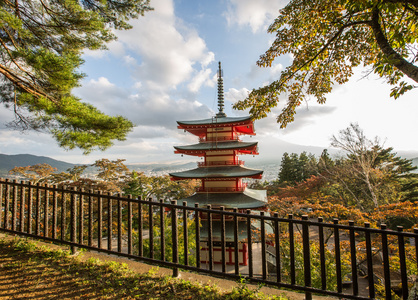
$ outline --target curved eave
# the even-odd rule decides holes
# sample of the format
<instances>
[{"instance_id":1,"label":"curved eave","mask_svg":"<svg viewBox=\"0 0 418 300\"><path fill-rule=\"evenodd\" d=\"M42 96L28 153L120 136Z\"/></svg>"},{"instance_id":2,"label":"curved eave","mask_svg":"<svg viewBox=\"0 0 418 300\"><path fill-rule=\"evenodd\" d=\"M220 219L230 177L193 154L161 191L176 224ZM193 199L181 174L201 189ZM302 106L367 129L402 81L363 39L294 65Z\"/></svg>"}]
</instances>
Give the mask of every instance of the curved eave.
<instances>
[{"instance_id":1,"label":"curved eave","mask_svg":"<svg viewBox=\"0 0 418 300\"><path fill-rule=\"evenodd\" d=\"M251 154L256 155L258 154L257 149L257 142L250 143L246 142L235 141L231 142L212 142L195 144L191 145L181 146L173 146L177 150L174 152L179 154L196 155L198 156L203 155L208 151L217 151L232 150L236 150L242 154Z\"/></svg>"},{"instance_id":2,"label":"curved eave","mask_svg":"<svg viewBox=\"0 0 418 300\"><path fill-rule=\"evenodd\" d=\"M190 170L179 172L169 173L173 180L194 179L222 178L248 178L261 179L263 172L262 170L251 169L240 166L222 166L218 167L202 167Z\"/></svg>"},{"instance_id":3,"label":"curved eave","mask_svg":"<svg viewBox=\"0 0 418 300\"><path fill-rule=\"evenodd\" d=\"M186 200L187 206L194 207L196 203L201 207L206 207L204 206L210 205L213 207L218 207L223 206L228 209L236 208L241 209L248 209L261 208L267 205L267 195L265 190L259 190L245 189L244 193L218 193L214 194L208 193L197 193L185 199L180 200L185 202Z\"/></svg>"},{"instance_id":4,"label":"curved eave","mask_svg":"<svg viewBox=\"0 0 418 300\"><path fill-rule=\"evenodd\" d=\"M227 124L229 125L235 123L241 123L246 122L251 123L252 121L250 116L245 116L247 117L232 117L212 118L199 120L181 121L177 121L177 122L180 126L184 126L186 127L199 125L202 126L225 125Z\"/></svg>"},{"instance_id":5,"label":"curved eave","mask_svg":"<svg viewBox=\"0 0 418 300\"><path fill-rule=\"evenodd\" d=\"M208 150L177 150L173 152L176 154L182 154L194 156L204 156L207 151ZM241 149L237 150L237 155L246 154L257 155L259 154L256 148L252 149L245 150L247 149ZM220 149L212 149L215 150L219 150L220 152Z\"/></svg>"},{"instance_id":6,"label":"curved eave","mask_svg":"<svg viewBox=\"0 0 418 300\"><path fill-rule=\"evenodd\" d=\"M255 134L252 118L248 116L246 117L231 118L229 117L219 118L199 120L187 121L177 121L178 125L178 129L182 129L191 133L197 136L201 137L205 135L208 128L222 127L229 126L235 127L236 131L237 132L242 134L255 135Z\"/></svg>"}]
</instances>

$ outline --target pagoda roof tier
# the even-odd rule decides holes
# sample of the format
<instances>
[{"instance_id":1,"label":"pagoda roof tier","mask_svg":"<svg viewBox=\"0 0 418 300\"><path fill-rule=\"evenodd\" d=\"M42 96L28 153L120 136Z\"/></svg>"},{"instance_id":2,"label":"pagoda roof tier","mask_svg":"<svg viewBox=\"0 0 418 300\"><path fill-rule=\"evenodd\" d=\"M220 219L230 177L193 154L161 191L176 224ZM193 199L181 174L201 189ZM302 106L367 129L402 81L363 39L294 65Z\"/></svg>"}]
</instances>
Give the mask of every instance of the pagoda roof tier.
<instances>
[{"instance_id":1,"label":"pagoda roof tier","mask_svg":"<svg viewBox=\"0 0 418 300\"><path fill-rule=\"evenodd\" d=\"M246 168L239 165L234 166L227 166L205 167L201 167L194 169L180 172L170 173L169 175L173 177L174 180L191 179L219 178L254 178L261 179L263 172L262 170L258 170Z\"/></svg>"},{"instance_id":2,"label":"pagoda roof tier","mask_svg":"<svg viewBox=\"0 0 418 300\"><path fill-rule=\"evenodd\" d=\"M201 125L211 125L221 124L223 125L233 123L240 123L248 121L252 121L250 116L246 116L244 117L217 117L205 119L198 120L182 121L178 121L176 122L180 125L186 126Z\"/></svg>"},{"instance_id":3,"label":"pagoda roof tier","mask_svg":"<svg viewBox=\"0 0 418 300\"><path fill-rule=\"evenodd\" d=\"M243 193L197 193L180 201L186 201L188 207L194 207L196 203L201 207L205 207L210 204L213 207L218 207L223 206L228 209L236 208L241 209L250 209L259 208L263 207L267 205L267 197L266 190L255 190L246 188Z\"/></svg>"},{"instance_id":4,"label":"pagoda roof tier","mask_svg":"<svg viewBox=\"0 0 418 300\"><path fill-rule=\"evenodd\" d=\"M250 116L240 117L228 117L216 117L207 119L186 121L177 121L179 129L183 129L195 135L200 136L205 135L207 128L221 127L230 126L234 126L236 131L243 134L255 135L253 123Z\"/></svg>"},{"instance_id":5,"label":"pagoda roof tier","mask_svg":"<svg viewBox=\"0 0 418 300\"><path fill-rule=\"evenodd\" d=\"M195 155L199 156L204 155L207 151L238 150L240 154L251 154L256 155L258 154L257 149L257 142L252 142L230 141L225 141L219 142L205 142L191 145L179 146L173 146L176 150L175 153L180 153L190 155Z\"/></svg>"}]
</instances>

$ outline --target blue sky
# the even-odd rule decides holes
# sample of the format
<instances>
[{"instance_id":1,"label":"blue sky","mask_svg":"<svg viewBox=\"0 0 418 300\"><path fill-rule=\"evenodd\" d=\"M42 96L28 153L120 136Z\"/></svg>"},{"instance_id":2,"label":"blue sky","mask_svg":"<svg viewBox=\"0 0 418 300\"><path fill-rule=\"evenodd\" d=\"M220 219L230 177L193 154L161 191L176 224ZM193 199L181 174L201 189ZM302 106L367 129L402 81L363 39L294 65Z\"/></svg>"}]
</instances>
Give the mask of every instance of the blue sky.
<instances>
[{"instance_id":1,"label":"blue sky","mask_svg":"<svg viewBox=\"0 0 418 300\"><path fill-rule=\"evenodd\" d=\"M115 146L104 152L98 151L84 157L79 150L66 151L58 147L48 134L29 132L22 134L0 125L0 153L9 154L25 153L48 156L73 163L89 163L101 158L125 158L129 163L185 161L190 158L181 158L173 153L173 145L195 143L197 138L177 129L175 120L190 120L210 117L216 113L216 73L219 60L223 63L226 112L229 116L239 116L247 113L231 110L232 103L244 98L250 90L277 79L280 72L292 59L288 56L278 58L272 68L263 69L256 66L257 59L269 46L275 36L266 33L267 28L286 1L254 0L150 0L155 10L132 22L133 29L117 33L118 41L110 43L107 51L86 51L84 56L85 62L81 71L87 74L80 87L73 92L106 113L125 116L134 122L137 126L124 142L117 142ZM417 92L413 91L396 101L389 97L390 89L383 81L373 76L362 79L367 69L358 69L348 84L336 87L325 105L318 105L313 98L298 109L295 122L284 129L279 129L275 119L283 104L279 104L266 119L256 121L257 140L260 148L259 159L266 158L280 161L283 152L314 151L329 147L331 135L349 126L350 122L357 122L369 137L379 136L385 142L385 146L393 146L397 152L411 151L413 156L418 153L418 141L415 137L415 132L418 128L418 113ZM0 119L6 121L12 118L12 113L2 108L0 112Z\"/></svg>"}]
</instances>

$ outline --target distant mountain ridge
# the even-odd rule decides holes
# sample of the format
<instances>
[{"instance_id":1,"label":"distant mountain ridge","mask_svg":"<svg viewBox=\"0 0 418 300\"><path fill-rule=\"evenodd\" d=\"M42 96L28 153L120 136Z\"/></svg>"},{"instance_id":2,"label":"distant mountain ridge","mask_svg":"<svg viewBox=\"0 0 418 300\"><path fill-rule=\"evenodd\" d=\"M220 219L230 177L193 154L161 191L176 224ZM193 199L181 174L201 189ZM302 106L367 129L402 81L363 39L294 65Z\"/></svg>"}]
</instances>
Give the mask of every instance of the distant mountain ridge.
<instances>
[{"instance_id":1,"label":"distant mountain ridge","mask_svg":"<svg viewBox=\"0 0 418 300\"><path fill-rule=\"evenodd\" d=\"M0 177L8 177L10 170L17 166L22 167L38 164L46 163L57 169L57 172L62 172L77 165L82 165L80 164L75 164L53 159L48 157L28 154L22 154L12 155L0 154ZM125 164L130 170L134 170L138 172L143 172L148 176L152 175L155 176L159 176L166 175L171 172L180 171L195 168L197 167L196 162L187 162L183 163L137 163ZM246 164L251 168L260 169L264 170L263 180L272 180L277 177L280 167L280 160L266 162L262 161L253 162ZM410 158L414 166L418 166L418 157ZM96 173L93 167L86 170L91 176ZM418 173L418 170L414 172Z\"/></svg>"},{"instance_id":2,"label":"distant mountain ridge","mask_svg":"<svg viewBox=\"0 0 418 300\"><path fill-rule=\"evenodd\" d=\"M9 175L9 171L15 167L22 167L45 163L57 169L57 172L63 172L70 168L80 164L75 164L53 159L48 157L28 154L22 154L12 155L0 154L0 177L6 177ZM182 163L178 164L172 163L153 163L149 164L145 163L131 164L125 164L131 170L135 170L139 172L143 172L149 175L160 175L167 174L172 171L182 170L196 167L196 162L191 163ZM87 173L95 173L94 168L92 167L87 169Z\"/></svg>"},{"instance_id":3,"label":"distant mountain ridge","mask_svg":"<svg viewBox=\"0 0 418 300\"><path fill-rule=\"evenodd\" d=\"M76 165L62 161L57 160L47 157L43 156L39 156L27 154L22 154L12 155L0 154L0 176L6 176L10 170L16 167L22 167L39 164L43 164L45 163L50 165L58 169L58 173L64 171Z\"/></svg>"}]
</instances>

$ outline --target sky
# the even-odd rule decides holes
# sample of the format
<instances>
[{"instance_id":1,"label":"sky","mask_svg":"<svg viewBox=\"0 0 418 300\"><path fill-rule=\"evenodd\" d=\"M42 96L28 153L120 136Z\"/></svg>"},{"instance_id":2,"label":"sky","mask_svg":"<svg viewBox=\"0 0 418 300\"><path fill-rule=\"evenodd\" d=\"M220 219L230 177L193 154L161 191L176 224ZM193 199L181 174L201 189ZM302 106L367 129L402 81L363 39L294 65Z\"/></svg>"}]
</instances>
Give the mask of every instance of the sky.
<instances>
[{"instance_id":1,"label":"sky","mask_svg":"<svg viewBox=\"0 0 418 300\"><path fill-rule=\"evenodd\" d=\"M291 61L291 56L278 57L271 68L261 68L256 65L257 60L269 47L275 36L267 33L267 28L287 2L278 0L150 0L154 10L131 22L133 29L126 31L117 31L118 40L109 44L107 51L85 51L81 71L87 75L82 82L82 86L74 90L74 94L108 114L125 116L136 125L125 141L118 142L106 151L96 151L85 157L80 150L66 150L59 147L54 139L47 134L30 131L23 133L6 128L5 124L13 118L13 112L0 108L0 154L30 154L50 157L72 163L92 163L99 158L126 159L126 163L161 163L194 161L196 157L180 157L174 153L173 146L197 143L197 137L177 129L176 120L192 120L210 118L217 113L217 88L216 76L219 60L222 64L225 98L225 111L229 117L248 115L248 111L234 111L231 106L237 101L244 99L250 91L277 79L280 73ZM383 80L372 75L365 77L369 70L358 68L349 83L334 88L324 105L317 104L314 99L310 99L297 110L296 121L281 130L275 119L282 108L283 102L264 119L255 121L256 136L250 138L259 142L259 157L250 159L262 159L279 162L283 152L312 152L318 155L322 149L330 147L330 138L353 123L358 123L368 137L380 137L385 146L394 148L396 152L412 157L418 156L418 140L415 132L418 128L418 93L413 90L397 100L389 97L390 89Z\"/></svg>"}]
</instances>

